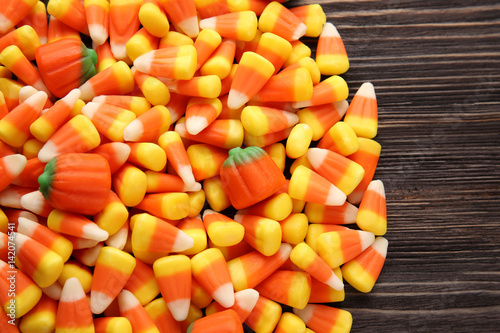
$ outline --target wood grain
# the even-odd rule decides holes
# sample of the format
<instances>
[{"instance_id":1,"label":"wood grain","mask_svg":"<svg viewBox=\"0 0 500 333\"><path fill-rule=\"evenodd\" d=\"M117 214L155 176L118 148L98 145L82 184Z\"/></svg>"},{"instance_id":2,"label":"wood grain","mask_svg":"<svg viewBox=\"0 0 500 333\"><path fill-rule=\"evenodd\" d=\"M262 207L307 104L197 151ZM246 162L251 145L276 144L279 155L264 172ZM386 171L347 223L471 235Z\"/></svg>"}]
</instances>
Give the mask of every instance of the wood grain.
<instances>
[{"instance_id":1,"label":"wood grain","mask_svg":"<svg viewBox=\"0 0 500 333\"><path fill-rule=\"evenodd\" d=\"M334 305L352 312L354 321L351 332L498 332L500 323L500 170L500 3L496 1L363 1L340 1L288 1L287 7L319 2L343 38L350 60L351 67L344 77L350 86L350 99L362 82L369 81L375 85L379 106L379 133L376 139L382 146L382 153L375 177L384 181L388 205L388 230L389 250L387 262L372 293L362 294L347 285L345 301ZM314 48L315 40L309 39L307 43Z\"/></svg>"}]
</instances>

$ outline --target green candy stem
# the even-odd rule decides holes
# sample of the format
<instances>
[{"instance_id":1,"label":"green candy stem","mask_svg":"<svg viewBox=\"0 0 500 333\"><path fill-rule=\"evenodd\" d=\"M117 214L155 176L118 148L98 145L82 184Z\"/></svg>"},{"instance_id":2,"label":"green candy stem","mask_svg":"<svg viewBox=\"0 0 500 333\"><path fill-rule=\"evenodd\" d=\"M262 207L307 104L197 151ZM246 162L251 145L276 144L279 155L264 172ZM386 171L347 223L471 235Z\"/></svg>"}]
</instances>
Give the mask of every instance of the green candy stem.
<instances>
[{"instance_id":1,"label":"green candy stem","mask_svg":"<svg viewBox=\"0 0 500 333\"><path fill-rule=\"evenodd\" d=\"M38 181L39 185L40 185L39 190L43 195L46 200L48 200L50 196L50 193L52 189L52 185L56 170L57 157L54 157L47 163L44 169L44 172L38 177Z\"/></svg>"},{"instance_id":2,"label":"green candy stem","mask_svg":"<svg viewBox=\"0 0 500 333\"><path fill-rule=\"evenodd\" d=\"M259 159L267 153L261 148L256 146L250 146L245 148L237 147L230 149L228 153L230 155L223 164L223 167L230 167L234 164L235 165L240 165L252 163L254 161Z\"/></svg>"}]
</instances>

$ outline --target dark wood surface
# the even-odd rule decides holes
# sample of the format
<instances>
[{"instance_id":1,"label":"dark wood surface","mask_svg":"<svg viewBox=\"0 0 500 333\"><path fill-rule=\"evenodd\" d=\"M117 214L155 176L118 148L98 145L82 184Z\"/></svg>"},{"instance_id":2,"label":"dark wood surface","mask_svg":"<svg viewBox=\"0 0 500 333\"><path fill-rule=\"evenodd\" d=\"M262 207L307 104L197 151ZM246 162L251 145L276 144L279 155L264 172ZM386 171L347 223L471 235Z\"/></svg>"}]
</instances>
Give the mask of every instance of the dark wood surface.
<instances>
[{"instance_id":1,"label":"dark wood surface","mask_svg":"<svg viewBox=\"0 0 500 333\"><path fill-rule=\"evenodd\" d=\"M382 153L375 177L384 181L387 199L389 252L387 262L372 293L362 294L347 286L345 301L334 305L351 311L354 319L352 332L500 332L500 107L500 1L459 1L437 0L432 1L378 0L364 1L346 0L342 1L289 1L288 7L317 2L322 5L330 21L336 26L343 39L350 59L351 67L344 77L350 86L350 99L362 82L369 81L375 85L379 108L379 133L376 139L382 146Z\"/></svg>"},{"instance_id":2,"label":"dark wood surface","mask_svg":"<svg viewBox=\"0 0 500 333\"><path fill-rule=\"evenodd\" d=\"M322 4L330 22L336 26L344 41L352 66L344 76L350 87L350 99L362 82L371 81L375 86L379 108L379 133L376 139L382 146L382 153L375 177L384 182L387 197L389 250L387 260L378 282L371 293L363 294L346 285L346 301L331 305L351 311L354 320L351 332L500 332L500 170L500 4L499 0L434 0L430 1L392 0L290 0L285 4L290 7L314 3ZM314 49L315 39L303 40Z\"/></svg>"}]
</instances>

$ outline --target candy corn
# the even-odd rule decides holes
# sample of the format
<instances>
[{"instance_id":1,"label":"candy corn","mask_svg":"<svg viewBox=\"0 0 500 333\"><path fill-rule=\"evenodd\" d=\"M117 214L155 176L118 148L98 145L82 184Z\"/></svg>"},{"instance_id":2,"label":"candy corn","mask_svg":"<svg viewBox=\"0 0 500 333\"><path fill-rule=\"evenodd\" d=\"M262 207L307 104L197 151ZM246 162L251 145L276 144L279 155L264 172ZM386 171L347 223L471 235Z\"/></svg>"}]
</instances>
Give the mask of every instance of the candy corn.
<instances>
[{"instance_id":1,"label":"candy corn","mask_svg":"<svg viewBox=\"0 0 500 333\"><path fill-rule=\"evenodd\" d=\"M191 263L189 258L184 255L172 255L156 260L153 267L163 298L171 314L178 322L186 319L188 314L190 302L191 290Z\"/></svg>"},{"instance_id":2,"label":"candy corn","mask_svg":"<svg viewBox=\"0 0 500 333\"><path fill-rule=\"evenodd\" d=\"M187 36L192 37L196 37L199 33L198 19L197 17L195 4L194 0L160 0L171 21L183 31Z\"/></svg>"},{"instance_id":3,"label":"candy corn","mask_svg":"<svg viewBox=\"0 0 500 333\"><path fill-rule=\"evenodd\" d=\"M134 65L136 69L150 75L181 80L188 80L192 78L194 74L196 66L196 50L194 46L190 45L183 45L181 46L174 46L151 51L144 54L138 57L134 60Z\"/></svg>"},{"instance_id":4,"label":"candy corn","mask_svg":"<svg viewBox=\"0 0 500 333\"><path fill-rule=\"evenodd\" d=\"M111 50L115 58L119 60L127 60L126 43L139 29L140 23L138 15L142 2L139 0L132 0L124 2L122 1L111 0L109 6L109 35Z\"/></svg>"},{"instance_id":5,"label":"candy corn","mask_svg":"<svg viewBox=\"0 0 500 333\"><path fill-rule=\"evenodd\" d=\"M316 61L322 75L337 75L345 73L349 67L349 62L343 42L337 30L333 24L328 22L323 25L322 31L319 37L316 54Z\"/></svg>"},{"instance_id":6,"label":"candy corn","mask_svg":"<svg viewBox=\"0 0 500 333\"><path fill-rule=\"evenodd\" d=\"M31 96L12 110L0 120L0 139L5 143L14 147L20 147L27 141L30 135L29 128L32 123L40 116L43 106L47 98L47 93L40 91Z\"/></svg>"},{"instance_id":7,"label":"candy corn","mask_svg":"<svg viewBox=\"0 0 500 333\"><path fill-rule=\"evenodd\" d=\"M363 230L373 232L376 236L381 236L385 234L387 229L387 211L384 186L381 180L375 180L370 182L361 201L356 219L357 225Z\"/></svg>"},{"instance_id":8,"label":"candy corn","mask_svg":"<svg viewBox=\"0 0 500 333\"><path fill-rule=\"evenodd\" d=\"M131 218L133 224L132 231L132 246L134 249L151 252L176 252L185 250L191 248L194 242L192 238L182 231L165 221L163 221L156 217L145 213L141 214L135 215Z\"/></svg>"},{"instance_id":9,"label":"candy corn","mask_svg":"<svg viewBox=\"0 0 500 333\"><path fill-rule=\"evenodd\" d=\"M0 16L0 35L3 35L20 22L32 9L36 4L38 0L25 0L18 2L9 0L2 3L2 8Z\"/></svg>"},{"instance_id":10,"label":"candy corn","mask_svg":"<svg viewBox=\"0 0 500 333\"><path fill-rule=\"evenodd\" d=\"M267 107L255 106L246 106L241 113L241 121L245 131L253 135L258 136L280 131L290 127L299 122L299 118L296 114L282 110Z\"/></svg>"},{"instance_id":11,"label":"candy corn","mask_svg":"<svg viewBox=\"0 0 500 333\"><path fill-rule=\"evenodd\" d=\"M84 5L89 34L95 44L101 45L109 38L109 2L105 0L84 0Z\"/></svg>"},{"instance_id":12,"label":"candy corn","mask_svg":"<svg viewBox=\"0 0 500 333\"><path fill-rule=\"evenodd\" d=\"M113 300L120 292L128 280L134 269L136 264L136 259L127 253L111 247L103 247L99 252L93 274L92 285L90 300L90 306L93 313L100 314L110 305Z\"/></svg>"},{"instance_id":13,"label":"candy corn","mask_svg":"<svg viewBox=\"0 0 500 333\"><path fill-rule=\"evenodd\" d=\"M12 155L8 155L0 158L0 191L6 188L24 169L27 163L26 157L20 154L14 154Z\"/></svg>"},{"instance_id":14,"label":"candy corn","mask_svg":"<svg viewBox=\"0 0 500 333\"><path fill-rule=\"evenodd\" d=\"M358 290L365 293L371 291L383 267L387 253L388 241L382 237L377 237L371 246L369 247L360 254L342 266L342 274L347 282Z\"/></svg>"},{"instance_id":15,"label":"candy corn","mask_svg":"<svg viewBox=\"0 0 500 333\"><path fill-rule=\"evenodd\" d=\"M63 287L58 305L56 317L55 330L57 332L71 332L77 330L80 332L94 332L94 327L92 314L89 303L80 283L76 277L67 279Z\"/></svg>"},{"instance_id":16,"label":"candy corn","mask_svg":"<svg viewBox=\"0 0 500 333\"><path fill-rule=\"evenodd\" d=\"M181 331L180 323L174 319L167 306L165 302L162 298L158 298L147 304L144 308L153 321L156 326L160 332L165 332L180 333Z\"/></svg>"},{"instance_id":17,"label":"candy corn","mask_svg":"<svg viewBox=\"0 0 500 333\"><path fill-rule=\"evenodd\" d=\"M256 14L251 11L242 11L240 12L228 13L208 18L202 19L199 24L201 29L212 29L219 33L223 37L243 41L249 41L254 38L257 30L258 23Z\"/></svg>"},{"instance_id":18,"label":"candy corn","mask_svg":"<svg viewBox=\"0 0 500 333\"><path fill-rule=\"evenodd\" d=\"M316 304L308 304L304 309L293 309L293 312L303 320L307 326L317 332L327 332L331 333L336 332L350 332L352 324L352 316L348 311L324 305Z\"/></svg>"},{"instance_id":19,"label":"candy corn","mask_svg":"<svg viewBox=\"0 0 500 333\"><path fill-rule=\"evenodd\" d=\"M343 230L331 231L319 235L317 243L317 247L318 253L325 262L332 268L337 267L350 260L363 251L374 242L374 236L371 232L347 229Z\"/></svg>"},{"instance_id":20,"label":"candy corn","mask_svg":"<svg viewBox=\"0 0 500 333\"><path fill-rule=\"evenodd\" d=\"M191 258L191 266L193 276L202 287L219 303L225 307L231 307L234 303L234 291L229 272L228 266L220 250L213 248L202 251Z\"/></svg>"},{"instance_id":21,"label":"candy corn","mask_svg":"<svg viewBox=\"0 0 500 333\"><path fill-rule=\"evenodd\" d=\"M299 20L292 12L277 1L273 1L266 6L261 15L259 21L259 29L263 32L271 32L289 41L297 40L305 34L307 30L306 25Z\"/></svg>"},{"instance_id":22,"label":"candy corn","mask_svg":"<svg viewBox=\"0 0 500 333\"><path fill-rule=\"evenodd\" d=\"M308 273L300 271L277 270L266 279L254 288L262 295L275 301L298 309L302 309L307 306L308 301L311 291L311 278Z\"/></svg>"},{"instance_id":23,"label":"candy corn","mask_svg":"<svg viewBox=\"0 0 500 333\"><path fill-rule=\"evenodd\" d=\"M163 37L168 33L170 25L165 12L159 0L147 0L142 2L138 15L139 19L144 28L152 35L158 37Z\"/></svg>"},{"instance_id":24,"label":"candy corn","mask_svg":"<svg viewBox=\"0 0 500 333\"><path fill-rule=\"evenodd\" d=\"M344 204L346 200L346 195L333 184L319 174L304 166L299 165L292 174L289 185L289 193L292 198L303 200L307 202L313 202L328 205L336 206Z\"/></svg>"},{"instance_id":25,"label":"candy corn","mask_svg":"<svg viewBox=\"0 0 500 333\"><path fill-rule=\"evenodd\" d=\"M345 116L344 121L351 126L355 133L359 136L369 138L373 138L377 135L378 119L378 115L377 102L373 85L368 82L362 84L356 93L351 102Z\"/></svg>"},{"instance_id":26,"label":"candy corn","mask_svg":"<svg viewBox=\"0 0 500 333\"><path fill-rule=\"evenodd\" d=\"M223 311L211 314L197 320L188 327L187 333L199 333L204 332L211 333L222 332L226 332L243 333L243 327L241 324L240 318L236 312L232 309L228 309Z\"/></svg>"},{"instance_id":27,"label":"candy corn","mask_svg":"<svg viewBox=\"0 0 500 333\"><path fill-rule=\"evenodd\" d=\"M247 102L262 88L272 75L274 72L274 65L268 60L254 52L245 52L241 58L232 81L227 104L229 108L236 109L242 106Z\"/></svg>"},{"instance_id":28,"label":"candy corn","mask_svg":"<svg viewBox=\"0 0 500 333\"><path fill-rule=\"evenodd\" d=\"M47 226L54 231L81 238L97 241L97 242L106 240L109 236L107 232L100 228L92 221L81 215L71 213L55 209L48 215Z\"/></svg>"},{"instance_id":29,"label":"candy corn","mask_svg":"<svg viewBox=\"0 0 500 333\"><path fill-rule=\"evenodd\" d=\"M24 315L20 324L19 325L19 329L23 332L33 332L37 331L44 332L52 332L55 330L55 326L57 307L57 302L46 295L42 295L39 302L37 304L31 311Z\"/></svg>"},{"instance_id":30,"label":"candy corn","mask_svg":"<svg viewBox=\"0 0 500 333\"><path fill-rule=\"evenodd\" d=\"M377 142L373 140L360 137L358 139L359 148L355 153L348 156L348 158L361 165L365 171L365 174L359 185L355 188L348 198L350 203L357 204L361 201L362 197L373 177L376 169L381 152L381 145Z\"/></svg>"},{"instance_id":31,"label":"candy corn","mask_svg":"<svg viewBox=\"0 0 500 333\"><path fill-rule=\"evenodd\" d=\"M252 311L248 317L245 322L249 327L258 332L272 332L275 328L281 317L282 313L282 307L277 303L261 295L260 294L258 300Z\"/></svg>"},{"instance_id":32,"label":"candy corn","mask_svg":"<svg viewBox=\"0 0 500 333\"><path fill-rule=\"evenodd\" d=\"M129 320L132 327L132 332L143 333L161 333L158 329L151 318L146 311L141 305L137 299L130 291L126 290L122 290L118 296L119 311L121 316Z\"/></svg>"}]
</instances>

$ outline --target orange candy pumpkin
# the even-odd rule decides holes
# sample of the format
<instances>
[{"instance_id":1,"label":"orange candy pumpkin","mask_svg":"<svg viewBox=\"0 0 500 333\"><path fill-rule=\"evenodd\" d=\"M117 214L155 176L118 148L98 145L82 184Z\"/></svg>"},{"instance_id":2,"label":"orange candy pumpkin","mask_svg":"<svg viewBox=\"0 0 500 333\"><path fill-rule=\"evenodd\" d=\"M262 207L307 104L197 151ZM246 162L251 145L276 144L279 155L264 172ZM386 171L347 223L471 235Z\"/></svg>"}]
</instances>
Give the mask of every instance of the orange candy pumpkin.
<instances>
[{"instance_id":1,"label":"orange candy pumpkin","mask_svg":"<svg viewBox=\"0 0 500 333\"><path fill-rule=\"evenodd\" d=\"M46 165L44 171L38 180L40 186L39 190L43 195L50 205L57 209L84 215L94 215L101 211L105 206L111 189L111 174L109 164L105 158L97 154L67 153L53 158Z\"/></svg>"}]
</instances>

